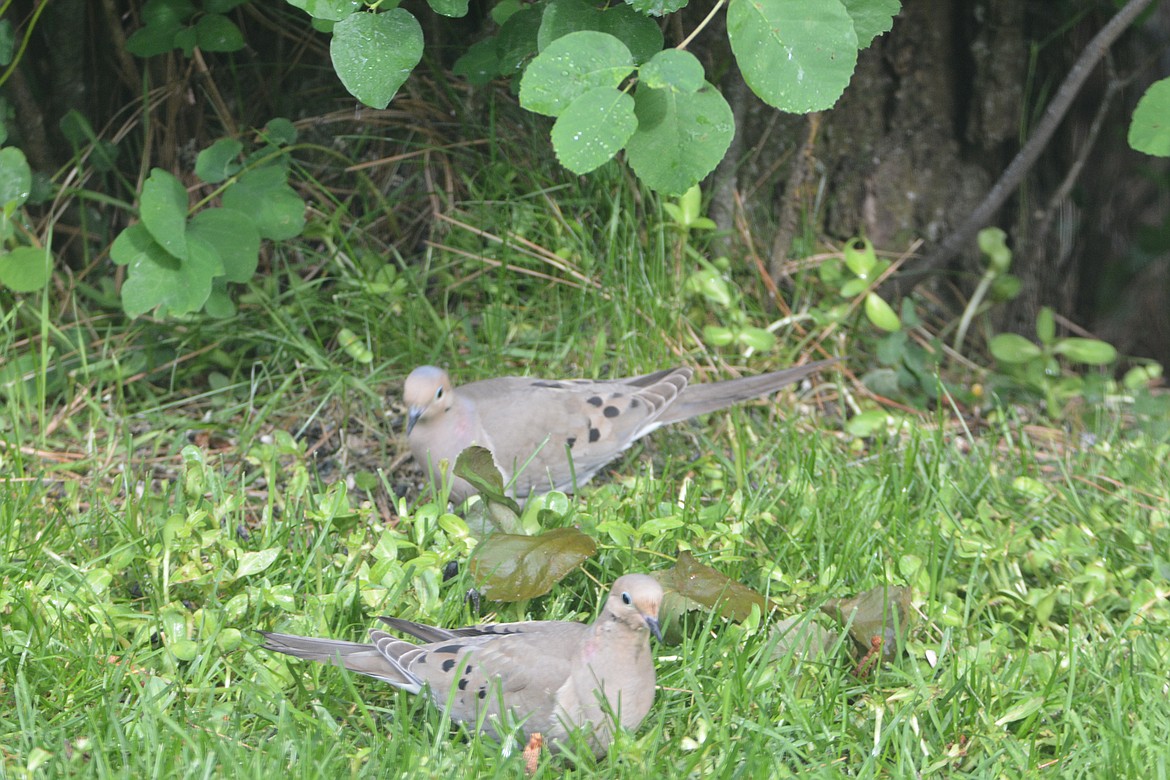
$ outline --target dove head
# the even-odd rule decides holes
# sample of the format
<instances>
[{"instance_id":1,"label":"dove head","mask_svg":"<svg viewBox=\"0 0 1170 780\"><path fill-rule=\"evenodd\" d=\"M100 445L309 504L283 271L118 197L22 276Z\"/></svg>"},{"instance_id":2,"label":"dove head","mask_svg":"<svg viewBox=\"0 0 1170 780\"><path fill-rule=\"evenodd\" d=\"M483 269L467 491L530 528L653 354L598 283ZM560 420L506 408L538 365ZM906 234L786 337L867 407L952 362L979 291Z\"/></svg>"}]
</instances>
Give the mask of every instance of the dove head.
<instances>
[{"instance_id":1,"label":"dove head","mask_svg":"<svg viewBox=\"0 0 1170 780\"><path fill-rule=\"evenodd\" d=\"M658 618L660 606L664 595L661 585L651 576L640 574L627 574L615 581L604 610L604 614L634 631L649 630L658 640L662 641Z\"/></svg>"},{"instance_id":2,"label":"dove head","mask_svg":"<svg viewBox=\"0 0 1170 780\"><path fill-rule=\"evenodd\" d=\"M433 366L422 366L413 370L407 378L404 387L404 401L408 407L407 434L411 433L416 424L437 419L450 410L454 402L453 387L447 371Z\"/></svg>"}]
</instances>

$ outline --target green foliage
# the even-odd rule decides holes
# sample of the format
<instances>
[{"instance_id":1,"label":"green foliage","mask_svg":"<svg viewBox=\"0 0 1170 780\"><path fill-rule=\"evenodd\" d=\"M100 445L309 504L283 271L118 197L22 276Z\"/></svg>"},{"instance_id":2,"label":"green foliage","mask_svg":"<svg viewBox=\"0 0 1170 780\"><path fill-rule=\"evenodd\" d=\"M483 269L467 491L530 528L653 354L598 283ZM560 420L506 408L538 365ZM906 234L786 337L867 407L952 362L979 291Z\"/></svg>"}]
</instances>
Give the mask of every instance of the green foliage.
<instances>
[{"instance_id":1,"label":"green foliage","mask_svg":"<svg viewBox=\"0 0 1170 780\"><path fill-rule=\"evenodd\" d=\"M481 86L496 77L520 77L520 102L526 109L557 118L550 135L558 160L574 174L591 173L625 150L628 163L641 180L658 192L680 195L709 174L724 156L735 131L731 109L715 88L705 80L701 63L682 48L663 50L663 34L650 17L674 12L686 3L645 3L600 7L588 0L545 0L523 7L502 3L492 10L499 33L471 45L454 65L454 72ZM768 104L791 113L831 108L846 87L856 64L857 51L889 28L900 5L896 0L819 0L814 9L802 0L731 0L726 9L730 45L749 87ZM402 7L369 14L343 3L288 1L317 19L334 23L331 50L335 70L349 92L368 105L384 108L422 57L422 27ZM430 3L440 15L463 16L466 2Z\"/></svg>"},{"instance_id":2,"label":"green foliage","mask_svg":"<svg viewBox=\"0 0 1170 780\"><path fill-rule=\"evenodd\" d=\"M830 286L837 288L837 294L852 301L851 306L856 306L859 301L867 319L881 330L892 333L900 330L902 326L899 316L889 304L872 289L890 266L889 261L879 259L871 242L865 238L855 238L845 243L843 254L843 265L848 274L842 273L841 266L834 262L821 266L821 279ZM844 315L845 310L839 309L831 315L838 318Z\"/></svg>"},{"instance_id":3,"label":"green foliage","mask_svg":"<svg viewBox=\"0 0 1170 780\"><path fill-rule=\"evenodd\" d=\"M1066 361L1075 365L1101 366L1111 364L1117 360L1116 350L1109 344L1099 340L1073 337L1056 338L1054 312L1048 307L1043 307L1037 316L1036 331L1040 345L1036 344L1017 334L1009 333L997 334L989 340L989 348L993 356L1007 367L1007 375L1033 390L1043 392L1051 415L1060 415L1064 402L1071 398L1083 396L1086 390L1085 380L1078 376L1063 376L1058 358L1063 357Z\"/></svg>"},{"instance_id":4,"label":"green foliage","mask_svg":"<svg viewBox=\"0 0 1170 780\"><path fill-rule=\"evenodd\" d=\"M16 292L33 292L44 288L50 278L52 267L52 254L48 249L25 244L20 238L25 232L18 222L19 210L28 201L32 186L32 174L24 153L16 147L0 147L0 204L3 210L0 216L0 284Z\"/></svg>"},{"instance_id":5,"label":"green foliage","mask_svg":"<svg viewBox=\"0 0 1170 780\"><path fill-rule=\"evenodd\" d=\"M981 252L987 261L987 267L960 318L956 331L954 346L955 351L961 353L967 332L975 317L985 312L994 304L1013 299L1019 293L1020 285L1019 279L1009 274L1013 258L1012 253L1006 242L1006 234L1001 228L989 227L979 231L977 241Z\"/></svg>"},{"instance_id":6,"label":"green foliage","mask_svg":"<svg viewBox=\"0 0 1170 780\"><path fill-rule=\"evenodd\" d=\"M423 47L422 29L415 17L404 9L395 8L379 14L355 13L339 21L333 28L330 52L334 68L346 89L361 101L376 108L385 108L422 57Z\"/></svg>"},{"instance_id":7,"label":"green foliage","mask_svg":"<svg viewBox=\"0 0 1170 780\"><path fill-rule=\"evenodd\" d=\"M1170 156L1170 114L1170 77L1153 83L1139 101L1134 111L1128 134L1129 145L1136 150L1150 155L1165 157Z\"/></svg>"},{"instance_id":8,"label":"green foliage","mask_svg":"<svg viewBox=\"0 0 1170 780\"><path fill-rule=\"evenodd\" d=\"M196 48L210 52L234 52L244 48L245 40L241 30L224 14L248 0L205 0L198 9L191 0L147 0L141 11L144 26L133 33L126 41L127 50L138 57L149 57L164 54L178 48L189 58Z\"/></svg>"},{"instance_id":9,"label":"green foliage","mask_svg":"<svg viewBox=\"0 0 1170 780\"><path fill-rule=\"evenodd\" d=\"M719 324L704 324L702 330L704 341L715 348L737 344L747 356L757 351L770 351L776 346L776 337L770 330L751 325L742 294L732 283L729 273L731 265L727 257L720 257L711 262L690 246L689 236L692 231L707 231L715 228L715 223L701 213L701 192L695 184L674 203L663 203L663 209L673 222L668 224L679 236L676 252L697 264L699 268L684 279L683 290L688 296L701 300Z\"/></svg>"},{"instance_id":10,"label":"green foliage","mask_svg":"<svg viewBox=\"0 0 1170 780\"><path fill-rule=\"evenodd\" d=\"M846 243L844 250L844 261L846 266L856 277L842 283L839 293L844 297L851 298L864 293L864 312L868 320L878 328L887 332L895 332L901 329L901 323L898 316L886 301L870 288L875 284L877 279L889 268L889 262L879 260L871 242L864 238L856 238Z\"/></svg>"},{"instance_id":11,"label":"green foliage","mask_svg":"<svg viewBox=\"0 0 1170 780\"><path fill-rule=\"evenodd\" d=\"M805 0L729 0L727 12L727 29L729 42L748 86L769 105L793 113L805 113L829 108L834 105L848 83L855 67L858 48L858 36L846 7L841 2L818 2L813 10Z\"/></svg>"},{"instance_id":12,"label":"green foliage","mask_svg":"<svg viewBox=\"0 0 1170 780\"><path fill-rule=\"evenodd\" d=\"M226 285L248 283L256 271L262 239L287 240L299 235L305 224L303 201L288 184L288 160L277 144L290 142L296 138L286 120L274 120L268 125L270 143L243 161L238 159L244 145L233 139L221 139L200 153L196 162L196 174L209 184L221 184L222 206L201 209L190 217L187 190L173 174L155 168L143 186L139 208L140 222L124 230L112 243L109 254L114 262L127 267L127 277L122 287L123 310L132 318L157 308L160 316L183 316L203 309L213 317L230 317L236 312Z\"/></svg>"}]
</instances>

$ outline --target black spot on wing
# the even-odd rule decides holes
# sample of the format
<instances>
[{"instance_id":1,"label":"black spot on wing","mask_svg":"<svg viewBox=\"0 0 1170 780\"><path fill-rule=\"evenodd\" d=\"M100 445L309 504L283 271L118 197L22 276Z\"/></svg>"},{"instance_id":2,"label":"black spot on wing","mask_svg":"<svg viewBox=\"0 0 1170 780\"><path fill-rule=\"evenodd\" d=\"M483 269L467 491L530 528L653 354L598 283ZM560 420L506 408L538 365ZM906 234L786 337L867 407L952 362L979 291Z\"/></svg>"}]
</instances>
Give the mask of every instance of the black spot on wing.
<instances>
[{"instance_id":1,"label":"black spot on wing","mask_svg":"<svg viewBox=\"0 0 1170 780\"><path fill-rule=\"evenodd\" d=\"M601 407L604 403L603 399L599 396L595 395L587 399L587 403L595 407Z\"/></svg>"},{"instance_id":2,"label":"black spot on wing","mask_svg":"<svg viewBox=\"0 0 1170 780\"><path fill-rule=\"evenodd\" d=\"M538 380L531 383L532 387L562 389L566 386L563 382L549 380Z\"/></svg>"},{"instance_id":3,"label":"black spot on wing","mask_svg":"<svg viewBox=\"0 0 1170 780\"><path fill-rule=\"evenodd\" d=\"M630 408L637 408L641 403L640 399L636 398L631 398L630 403Z\"/></svg>"},{"instance_id":4,"label":"black spot on wing","mask_svg":"<svg viewBox=\"0 0 1170 780\"><path fill-rule=\"evenodd\" d=\"M486 685L480 687L477 692L477 697L482 700L486 698L487 692Z\"/></svg>"},{"instance_id":5,"label":"black spot on wing","mask_svg":"<svg viewBox=\"0 0 1170 780\"><path fill-rule=\"evenodd\" d=\"M601 433L600 429L590 427L589 430L589 443L595 443L600 439Z\"/></svg>"},{"instance_id":6,"label":"black spot on wing","mask_svg":"<svg viewBox=\"0 0 1170 780\"><path fill-rule=\"evenodd\" d=\"M457 686L460 691L466 690L469 681L467 677L462 677L458 682Z\"/></svg>"},{"instance_id":7,"label":"black spot on wing","mask_svg":"<svg viewBox=\"0 0 1170 780\"><path fill-rule=\"evenodd\" d=\"M447 659L442 663L441 667L443 672L448 672L454 667L455 663L455 659Z\"/></svg>"},{"instance_id":8,"label":"black spot on wing","mask_svg":"<svg viewBox=\"0 0 1170 780\"><path fill-rule=\"evenodd\" d=\"M620 410L616 406L610 405L604 408L603 411L604 416L608 418L612 418L616 417L620 414Z\"/></svg>"},{"instance_id":9,"label":"black spot on wing","mask_svg":"<svg viewBox=\"0 0 1170 780\"><path fill-rule=\"evenodd\" d=\"M574 436L566 439L567 446L572 449L575 444L578 438Z\"/></svg>"},{"instance_id":10,"label":"black spot on wing","mask_svg":"<svg viewBox=\"0 0 1170 780\"><path fill-rule=\"evenodd\" d=\"M456 654L463 649L464 645L456 644L450 644L437 648L434 652L445 654L447 653Z\"/></svg>"}]
</instances>

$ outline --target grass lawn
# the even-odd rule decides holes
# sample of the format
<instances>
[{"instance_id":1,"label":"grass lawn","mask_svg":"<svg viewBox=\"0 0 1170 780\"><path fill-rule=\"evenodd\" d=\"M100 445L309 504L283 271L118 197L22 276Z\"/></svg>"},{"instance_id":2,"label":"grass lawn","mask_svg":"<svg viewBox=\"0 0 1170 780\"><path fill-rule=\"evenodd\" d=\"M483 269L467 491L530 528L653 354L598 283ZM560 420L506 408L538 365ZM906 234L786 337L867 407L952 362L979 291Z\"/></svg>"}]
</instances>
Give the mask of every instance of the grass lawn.
<instances>
[{"instance_id":1,"label":"grass lawn","mask_svg":"<svg viewBox=\"0 0 1170 780\"><path fill-rule=\"evenodd\" d=\"M287 258L254 282L230 323L127 321L29 297L0 317L0 541L0 777L205 777L524 776L519 752L459 731L432 705L369 679L259 651L257 628L358 640L382 613L451 626L482 620L591 619L609 583L622 572L666 570L682 552L771 599L777 611L737 623L702 609L681 616L655 650L660 690L638 733L623 733L605 760L544 757L536 774L613 777L952 776L1165 777L1170 774L1170 417L1163 397L1110 398L1072 406L1059 423L1041 416L1033 396L985 393L978 403L942 395L933 412L878 407L854 378L873 364L868 340L843 327L824 340L792 318L769 351L710 347L699 335L704 322L769 324L749 294L713 306L686 283L700 263L690 248L643 226L654 218L623 198L594 201L595 227L547 217L544 201L512 202L505 220L550 254L535 260L508 244L472 276L455 249L484 246L459 228L418 262L372 266L324 259L320 275ZM570 499L555 497L535 519L541 529L574 526L597 541L598 552L544 596L520 602L470 604L467 558L476 545L463 521L418 492L418 471L403 457L400 382L417 363L441 363L464 381L500 374L611 376L688 362L706 379L776 369L817 345L849 359L847 372L832 371L776 397L657 432ZM777 650L771 626L787 616L830 626L820 606L885 585L910 588L912 621L898 657L861 675L842 642L811 658ZM842 431L842 419L863 409L880 413L863 438ZM548 283L523 269L548 271L551 257L569 258L574 270ZM345 348L335 336L341 326L358 333L367 355Z\"/></svg>"}]
</instances>

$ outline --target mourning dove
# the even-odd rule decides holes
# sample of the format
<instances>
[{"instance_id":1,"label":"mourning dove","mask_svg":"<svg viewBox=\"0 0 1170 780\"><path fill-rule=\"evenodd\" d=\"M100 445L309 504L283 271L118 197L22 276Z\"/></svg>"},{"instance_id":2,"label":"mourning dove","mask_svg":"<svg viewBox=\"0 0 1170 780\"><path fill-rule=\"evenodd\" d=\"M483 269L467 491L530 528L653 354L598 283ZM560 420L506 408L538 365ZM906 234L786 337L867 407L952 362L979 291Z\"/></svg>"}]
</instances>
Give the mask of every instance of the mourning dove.
<instances>
[{"instance_id":1,"label":"mourning dove","mask_svg":"<svg viewBox=\"0 0 1170 780\"><path fill-rule=\"evenodd\" d=\"M535 378L505 377L483 380L455 387L446 371L433 366L418 367L407 377L403 396L408 408L407 434L412 453L437 488L446 476L450 483L450 499L458 504L477 491L471 484L440 469L444 461L450 469L461 452L474 444L489 449L513 496L519 498L553 489L568 492L590 480L602 467L638 440L661 426L724 408L740 401L768 394L837 361L826 360L761 375L705 384L687 385L694 371L686 366L640 376L611 380L546 380Z\"/></svg>"},{"instance_id":2,"label":"mourning dove","mask_svg":"<svg viewBox=\"0 0 1170 780\"><path fill-rule=\"evenodd\" d=\"M661 641L658 614L664 591L657 581L648 575L630 574L617 578L597 619L592 625L565 621L534 621L445 629L389 617L379 619L393 628L425 642L417 645L372 628L368 644L265 632L263 648L305 659L330 663L384 681L415 694L426 688L436 705L448 711L451 719L499 736L509 733L508 723L518 723L527 734L541 733L554 749L578 727L585 727L587 741L598 757L605 753L613 738L613 717L623 727L634 731L651 708L655 691L655 673L649 642L651 632ZM500 721L505 711L511 720Z\"/></svg>"}]
</instances>

